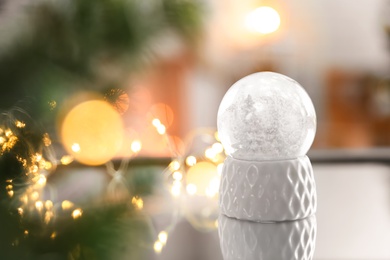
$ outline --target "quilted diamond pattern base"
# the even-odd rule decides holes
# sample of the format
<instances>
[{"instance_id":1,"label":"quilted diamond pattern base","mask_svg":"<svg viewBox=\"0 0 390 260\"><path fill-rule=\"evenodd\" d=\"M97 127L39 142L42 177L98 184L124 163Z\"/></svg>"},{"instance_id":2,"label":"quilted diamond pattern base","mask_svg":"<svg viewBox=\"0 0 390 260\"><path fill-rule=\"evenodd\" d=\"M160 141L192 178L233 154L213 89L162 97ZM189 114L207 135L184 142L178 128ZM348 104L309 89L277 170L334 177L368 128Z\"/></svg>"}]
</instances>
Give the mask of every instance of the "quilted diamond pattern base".
<instances>
[{"instance_id":1,"label":"quilted diamond pattern base","mask_svg":"<svg viewBox=\"0 0 390 260\"><path fill-rule=\"evenodd\" d=\"M302 219L315 214L317 204L315 183L311 163L307 156L289 160L267 161L245 161L236 159L229 157L225 160L221 180L219 202L221 213L234 218L259 222L273 222Z\"/></svg>"},{"instance_id":2,"label":"quilted diamond pattern base","mask_svg":"<svg viewBox=\"0 0 390 260\"><path fill-rule=\"evenodd\" d=\"M218 231L220 240L220 244L224 260L312 260L314 255L317 228L315 216L300 220L276 223L257 223L229 218L220 214L218 221Z\"/></svg>"}]
</instances>

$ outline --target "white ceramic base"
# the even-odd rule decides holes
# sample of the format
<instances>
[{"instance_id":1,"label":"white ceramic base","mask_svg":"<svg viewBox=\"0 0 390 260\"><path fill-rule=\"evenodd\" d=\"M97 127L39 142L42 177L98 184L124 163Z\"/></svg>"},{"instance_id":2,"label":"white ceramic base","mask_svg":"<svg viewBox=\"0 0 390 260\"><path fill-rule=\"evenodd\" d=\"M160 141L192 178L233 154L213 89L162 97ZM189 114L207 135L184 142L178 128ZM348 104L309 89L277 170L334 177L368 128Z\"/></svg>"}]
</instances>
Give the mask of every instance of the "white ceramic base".
<instances>
[{"instance_id":1,"label":"white ceramic base","mask_svg":"<svg viewBox=\"0 0 390 260\"><path fill-rule=\"evenodd\" d=\"M219 201L221 213L229 217L245 220L260 222L274 222L303 219L314 214L316 210L317 201L316 196L316 190L312 167L309 159L306 155L295 159L287 160L263 161L250 161L238 160L228 156L224 163L220 188L220 196Z\"/></svg>"},{"instance_id":2,"label":"white ceramic base","mask_svg":"<svg viewBox=\"0 0 390 260\"><path fill-rule=\"evenodd\" d=\"M258 223L247 221L232 219L220 214L218 221L218 230L221 249L224 260L312 260L314 255L317 228L315 216L310 217L302 220L277 223Z\"/></svg>"}]
</instances>

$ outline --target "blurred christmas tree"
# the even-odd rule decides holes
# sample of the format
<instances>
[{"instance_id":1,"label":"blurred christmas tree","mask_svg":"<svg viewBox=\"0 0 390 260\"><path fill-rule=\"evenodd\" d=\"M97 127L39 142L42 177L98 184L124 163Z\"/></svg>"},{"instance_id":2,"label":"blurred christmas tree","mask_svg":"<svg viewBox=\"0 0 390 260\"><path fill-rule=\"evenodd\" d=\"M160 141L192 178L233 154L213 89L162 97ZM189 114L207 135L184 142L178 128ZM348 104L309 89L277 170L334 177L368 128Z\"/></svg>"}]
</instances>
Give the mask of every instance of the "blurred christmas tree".
<instances>
[{"instance_id":1,"label":"blurred christmas tree","mask_svg":"<svg viewBox=\"0 0 390 260\"><path fill-rule=\"evenodd\" d=\"M22 99L26 98L34 102L33 112L41 115L49 110L50 101L56 101L57 105L71 93L78 89L101 89L110 86L120 87L126 77L153 59L153 45L158 45L160 40L167 32L174 33L187 43L194 43L200 31L200 3L188 0L171 0L153 1L131 0L104 0L100 1L86 0L73 1L57 0L39 0L37 1L9 1L2 5L0 32L1 37L0 46L0 80L1 84L0 109L10 107Z\"/></svg>"},{"instance_id":2,"label":"blurred christmas tree","mask_svg":"<svg viewBox=\"0 0 390 260\"><path fill-rule=\"evenodd\" d=\"M135 188L121 196L113 198L105 193L95 197L92 202L79 207L70 201L50 198L46 184L67 166L66 157L59 160L53 155L53 146L48 134L36 126L42 124L50 129L54 123L54 109L62 103L74 92L80 90L102 90L112 86L120 87L124 79L153 60L153 46L168 32L173 32L188 44L194 44L201 28L201 8L198 2L186 0L168 0L154 1L132 0L40 0L36 1L9 1L1 3L0 25L0 107L3 111L0 121L0 259L145 259L153 245L147 221L138 213L144 202L137 196L149 191L154 179L142 182L142 188L137 189L135 180L126 180L126 161L119 177L115 173L110 183L117 181L126 189L126 181L132 182ZM111 88L105 99L115 105L116 99ZM14 104L23 101L27 114Z\"/></svg>"}]
</instances>

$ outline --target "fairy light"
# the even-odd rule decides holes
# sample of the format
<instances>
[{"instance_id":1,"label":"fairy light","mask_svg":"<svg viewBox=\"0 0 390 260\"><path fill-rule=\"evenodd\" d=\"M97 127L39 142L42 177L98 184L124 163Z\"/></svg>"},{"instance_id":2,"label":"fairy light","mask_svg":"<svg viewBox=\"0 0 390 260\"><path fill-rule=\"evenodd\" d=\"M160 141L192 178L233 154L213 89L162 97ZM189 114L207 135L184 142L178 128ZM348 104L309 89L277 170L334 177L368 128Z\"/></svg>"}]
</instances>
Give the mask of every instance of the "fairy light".
<instances>
[{"instance_id":1,"label":"fairy light","mask_svg":"<svg viewBox=\"0 0 390 260\"><path fill-rule=\"evenodd\" d=\"M45 203L45 206L46 210L51 210L53 207L53 202L51 200L47 200Z\"/></svg>"},{"instance_id":2,"label":"fairy light","mask_svg":"<svg viewBox=\"0 0 390 260\"><path fill-rule=\"evenodd\" d=\"M22 216L24 212L23 208L20 208L20 206L17 210L19 215Z\"/></svg>"},{"instance_id":3,"label":"fairy light","mask_svg":"<svg viewBox=\"0 0 390 260\"><path fill-rule=\"evenodd\" d=\"M73 209L72 215L73 219L76 219L81 217L83 212L82 209L78 208L74 210Z\"/></svg>"},{"instance_id":4,"label":"fairy light","mask_svg":"<svg viewBox=\"0 0 390 260\"><path fill-rule=\"evenodd\" d=\"M5 136L9 138L13 135L13 133L10 129L6 129L8 130L5 130Z\"/></svg>"},{"instance_id":5,"label":"fairy light","mask_svg":"<svg viewBox=\"0 0 390 260\"><path fill-rule=\"evenodd\" d=\"M38 167L41 169L45 169L46 165L46 160L42 158L39 162L38 164L40 165Z\"/></svg>"},{"instance_id":6,"label":"fairy light","mask_svg":"<svg viewBox=\"0 0 390 260\"><path fill-rule=\"evenodd\" d=\"M160 135L164 135L166 132L166 127L162 124L161 124L157 127L157 131Z\"/></svg>"},{"instance_id":7,"label":"fairy light","mask_svg":"<svg viewBox=\"0 0 390 260\"><path fill-rule=\"evenodd\" d=\"M51 140L48 133L44 133L46 134L43 134L43 136L42 140L44 144L46 147L51 145Z\"/></svg>"},{"instance_id":8,"label":"fairy light","mask_svg":"<svg viewBox=\"0 0 390 260\"><path fill-rule=\"evenodd\" d=\"M177 181L181 181L183 177L182 173L178 171L175 171L172 175L173 179Z\"/></svg>"},{"instance_id":9,"label":"fairy light","mask_svg":"<svg viewBox=\"0 0 390 260\"><path fill-rule=\"evenodd\" d=\"M43 202L41 201L36 201L35 206L35 207L38 211L42 211L43 207Z\"/></svg>"},{"instance_id":10,"label":"fairy light","mask_svg":"<svg viewBox=\"0 0 390 260\"><path fill-rule=\"evenodd\" d=\"M142 148L142 144L140 140L134 140L131 144L131 149L134 153L138 153L141 149Z\"/></svg>"},{"instance_id":11,"label":"fairy light","mask_svg":"<svg viewBox=\"0 0 390 260\"><path fill-rule=\"evenodd\" d=\"M27 160L26 159L21 157L18 155L17 154L16 158L21 164L22 162L22 166L26 168L27 166Z\"/></svg>"},{"instance_id":12,"label":"fairy light","mask_svg":"<svg viewBox=\"0 0 390 260\"><path fill-rule=\"evenodd\" d=\"M73 206L74 208L74 204L70 201L68 200L64 200L63 202L62 200L61 206L63 210L68 210L72 208Z\"/></svg>"},{"instance_id":13,"label":"fairy light","mask_svg":"<svg viewBox=\"0 0 390 260\"><path fill-rule=\"evenodd\" d=\"M47 181L46 177L45 176L41 174L40 176L39 174L39 177L36 183L39 187L41 187L45 186L45 185Z\"/></svg>"},{"instance_id":14,"label":"fairy light","mask_svg":"<svg viewBox=\"0 0 390 260\"><path fill-rule=\"evenodd\" d=\"M280 17L277 11L274 9L270 7L266 6L262 6L262 7L257 8L249 13L247 15L245 19L245 25L247 29L251 31L256 32L263 34L267 34L272 33L279 29L280 23Z\"/></svg>"},{"instance_id":15,"label":"fairy light","mask_svg":"<svg viewBox=\"0 0 390 260\"><path fill-rule=\"evenodd\" d=\"M161 121L157 118L154 118L152 121L152 125L157 128L161 125Z\"/></svg>"},{"instance_id":16,"label":"fairy light","mask_svg":"<svg viewBox=\"0 0 390 260\"><path fill-rule=\"evenodd\" d=\"M46 170L50 170L53 166L51 162L47 161L45 161L43 168Z\"/></svg>"},{"instance_id":17,"label":"fairy light","mask_svg":"<svg viewBox=\"0 0 390 260\"><path fill-rule=\"evenodd\" d=\"M6 140L4 137L0 137L0 144L3 144Z\"/></svg>"},{"instance_id":18,"label":"fairy light","mask_svg":"<svg viewBox=\"0 0 390 260\"><path fill-rule=\"evenodd\" d=\"M32 165L34 166L31 166L30 171L33 173L37 173L39 169L40 168L36 165Z\"/></svg>"},{"instance_id":19,"label":"fairy light","mask_svg":"<svg viewBox=\"0 0 390 260\"><path fill-rule=\"evenodd\" d=\"M205 154L205 156L209 159L213 160L214 159L216 155L215 151L211 148L207 148L209 149L206 149Z\"/></svg>"},{"instance_id":20,"label":"fairy light","mask_svg":"<svg viewBox=\"0 0 390 260\"><path fill-rule=\"evenodd\" d=\"M15 122L16 127L19 128L24 128L26 124L24 122L17 120Z\"/></svg>"},{"instance_id":21,"label":"fairy light","mask_svg":"<svg viewBox=\"0 0 390 260\"><path fill-rule=\"evenodd\" d=\"M218 153L222 153L224 149L223 148L222 144L218 142L217 142L213 144L212 147L213 151L217 154Z\"/></svg>"},{"instance_id":22,"label":"fairy light","mask_svg":"<svg viewBox=\"0 0 390 260\"><path fill-rule=\"evenodd\" d=\"M11 190L7 192L9 197L13 197L14 193L14 192L15 191Z\"/></svg>"},{"instance_id":23,"label":"fairy light","mask_svg":"<svg viewBox=\"0 0 390 260\"><path fill-rule=\"evenodd\" d=\"M180 162L176 160L173 160L169 165L169 169L173 172L179 170L181 165L180 166Z\"/></svg>"},{"instance_id":24,"label":"fairy light","mask_svg":"<svg viewBox=\"0 0 390 260\"><path fill-rule=\"evenodd\" d=\"M197 186L194 184L191 183L186 186L186 190L189 195L195 195L197 191Z\"/></svg>"},{"instance_id":25,"label":"fairy light","mask_svg":"<svg viewBox=\"0 0 390 260\"><path fill-rule=\"evenodd\" d=\"M45 214L44 220L45 224L49 224L51 220L54 216L54 213L51 211L46 211Z\"/></svg>"},{"instance_id":26,"label":"fairy light","mask_svg":"<svg viewBox=\"0 0 390 260\"><path fill-rule=\"evenodd\" d=\"M24 233L25 236L28 236L29 233L28 230L25 230Z\"/></svg>"},{"instance_id":27,"label":"fairy light","mask_svg":"<svg viewBox=\"0 0 390 260\"><path fill-rule=\"evenodd\" d=\"M164 245L166 244L168 237L168 233L165 231L161 231L158 235L158 240Z\"/></svg>"},{"instance_id":28,"label":"fairy light","mask_svg":"<svg viewBox=\"0 0 390 260\"><path fill-rule=\"evenodd\" d=\"M144 202L143 202L142 198L140 198L137 196L136 196L132 198L132 204L139 210L143 209Z\"/></svg>"},{"instance_id":29,"label":"fairy light","mask_svg":"<svg viewBox=\"0 0 390 260\"><path fill-rule=\"evenodd\" d=\"M61 164L64 165L68 165L73 162L74 158L73 156L69 155L64 155L60 160Z\"/></svg>"},{"instance_id":30,"label":"fairy light","mask_svg":"<svg viewBox=\"0 0 390 260\"><path fill-rule=\"evenodd\" d=\"M80 152L81 149L79 144L77 143L73 143L71 147L72 151L76 153Z\"/></svg>"},{"instance_id":31,"label":"fairy light","mask_svg":"<svg viewBox=\"0 0 390 260\"><path fill-rule=\"evenodd\" d=\"M57 237L57 233L55 232L53 232L50 236L51 239L55 239Z\"/></svg>"},{"instance_id":32,"label":"fairy light","mask_svg":"<svg viewBox=\"0 0 390 260\"><path fill-rule=\"evenodd\" d=\"M57 102L54 100L50 100L49 102L48 100L48 104L51 111L55 109L57 105Z\"/></svg>"},{"instance_id":33,"label":"fairy light","mask_svg":"<svg viewBox=\"0 0 390 260\"><path fill-rule=\"evenodd\" d=\"M188 156L186 159L186 161L185 161L188 166L194 166L197 162L197 161L196 157L191 155L192 156Z\"/></svg>"},{"instance_id":34,"label":"fairy light","mask_svg":"<svg viewBox=\"0 0 390 260\"><path fill-rule=\"evenodd\" d=\"M178 197L181 193L181 185L182 185L180 181L176 181L176 179L173 183L173 184L171 188L171 193L174 197Z\"/></svg>"},{"instance_id":35,"label":"fairy light","mask_svg":"<svg viewBox=\"0 0 390 260\"><path fill-rule=\"evenodd\" d=\"M36 154L32 156L33 161L40 162L42 159L42 154L38 153L36 153Z\"/></svg>"},{"instance_id":36,"label":"fairy light","mask_svg":"<svg viewBox=\"0 0 390 260\"><path fill-rule=\"evenodd\" d=\"M35 192L31 193L30 198L35 201L36 199L37 201L39 197L39 193L37 191L33 191Z\"/></svg>"},{"instance_id":37,"label":"fairy light","mask_svg":"<svg viewBox=\"0 0 390 260\"><path fill-rule=\"evenodd\" d=\"M154 243L154 247L153 247L155 252L158 254L161 253L163 247L163 243L162 245L161 241L157 241Z\"/></svg>"}]
</instances>

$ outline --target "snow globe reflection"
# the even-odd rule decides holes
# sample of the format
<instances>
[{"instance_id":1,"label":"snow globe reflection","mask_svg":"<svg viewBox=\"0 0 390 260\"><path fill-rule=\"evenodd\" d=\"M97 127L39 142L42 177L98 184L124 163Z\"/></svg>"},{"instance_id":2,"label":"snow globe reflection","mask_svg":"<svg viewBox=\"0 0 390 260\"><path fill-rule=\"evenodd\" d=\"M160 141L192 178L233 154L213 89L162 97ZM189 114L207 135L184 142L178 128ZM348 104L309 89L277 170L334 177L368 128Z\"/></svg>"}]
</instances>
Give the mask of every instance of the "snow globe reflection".
<instances>
[{"instance_id":1,"label":"snow globe reflection","mask_svg":"<svg viewBox=\"0 0 390 260\"><path fill-rule=\"evenodd\" d=\"M220 244L224 260L272 260L276 259L281 260L291 259L298 260L312 260L314 254L317 228L316 217L312 216L304 219L294 221L267 223L263 223L239 220L227 217L221 214L218 220L218 231L220 240Z\"/></svg>"}]
</instances>

